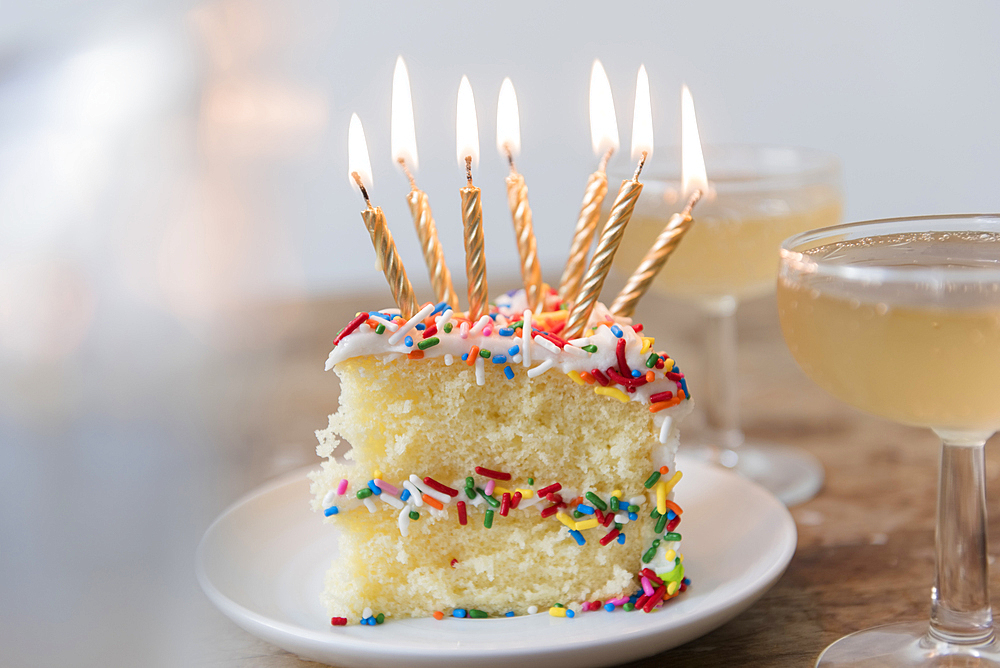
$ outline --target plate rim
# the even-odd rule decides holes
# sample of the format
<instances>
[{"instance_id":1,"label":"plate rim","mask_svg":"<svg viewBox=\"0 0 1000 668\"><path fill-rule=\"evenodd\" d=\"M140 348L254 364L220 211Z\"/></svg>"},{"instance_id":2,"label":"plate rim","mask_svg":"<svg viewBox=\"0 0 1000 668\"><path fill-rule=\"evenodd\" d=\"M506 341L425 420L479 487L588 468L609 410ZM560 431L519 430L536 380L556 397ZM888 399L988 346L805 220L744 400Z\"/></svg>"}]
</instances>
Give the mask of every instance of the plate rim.
<instances>
[{"instance_id":1,"label":"plate rim","mask_svg":"<svg viewBox=\"0 0 1000 668\"><path fill-rule=\"evenodd\" d=\"M206 572L206 548L214 534L222 524L245 505L290 484L301 482L317 466L309 465L279 475L244 494L219 514L206 530L196 549L196 575L200 586L212 603L228 618L249 633L289 651L301 653L301 649L292 649L280 642L283 635L299 644L304 643L327 652L338 651L356 655L405 657L426 659L446 656L449 660L482 658L482 649L473 644L456 647L400 646L371 639L319 631L266 616L233 600L216 587ZM750 487L781 511L779 515L784 529L781 533L784 542L777 556L764 572L746 584L749 595L741 596L736 606L730 597L711 601L707 607L698 608L697 616L679 620L680 625L670 627L683 632L736 607L737 611L678 644L688 642L724 624L750 607L779 580L787 568L797 548L797 527L788 508L762 486L727 469L712 466L695 458L679 453L677 458L684 461L684 468L701 467ZM581 640L562 641L556 636L548 646L516 646L491 651L491 658L514 659L527 656L539 656L613 646L653 638L667 630L663 623L610 636L598 636ZM495 622L500 619L462 620L466 623Z\"/></svg>"}]
</instances>

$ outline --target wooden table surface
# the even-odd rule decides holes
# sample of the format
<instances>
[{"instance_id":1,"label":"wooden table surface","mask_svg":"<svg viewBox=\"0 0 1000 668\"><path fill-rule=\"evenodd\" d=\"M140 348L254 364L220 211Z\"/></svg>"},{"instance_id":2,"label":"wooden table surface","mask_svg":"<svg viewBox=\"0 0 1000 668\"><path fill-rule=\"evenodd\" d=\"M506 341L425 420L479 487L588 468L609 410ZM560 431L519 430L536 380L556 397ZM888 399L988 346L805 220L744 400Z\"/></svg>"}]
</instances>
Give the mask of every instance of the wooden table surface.
<instances>
[{"instance_id":1,"label":"wooden table surface","mask_svg":"<svg viewBox=\"0 0 1000 668\"><path fill-rule=\"evenodd\" d=\"M826 485L815 499L791 509L798 528L798 549L782 579L746 612L711 633L668 652L630 664L634 666L810 666L824 646L847 633L883 623L926 618L933 573L933 545L938 443L931 432L899 426L852 410L819 390L796 366L782 341L773 297L746 303L738 310L743 423L747 437L803 447L819 457L826 469ZM366 299L356 297L274 306L233 321L232 327L249 341L244 352L231 352L218 370L225 382L241 388L230 419L250 457L239 456L245 473L232 498L274 474L314 461L312 431L326 425L326 415L336 407L336 377L321 370L331 338ZM206 612L198 652L202 663L223 667L247 666L277 668L315 666L247 634L213 610ZM689 373L696 397L701 354L698 315L691 307L647 296L637 316ZM1000 454L987 449L987 490L992 500L1000 493ZM994 513L990 529L996 535L1000 513Z\"/></svg>"}]
</instances>

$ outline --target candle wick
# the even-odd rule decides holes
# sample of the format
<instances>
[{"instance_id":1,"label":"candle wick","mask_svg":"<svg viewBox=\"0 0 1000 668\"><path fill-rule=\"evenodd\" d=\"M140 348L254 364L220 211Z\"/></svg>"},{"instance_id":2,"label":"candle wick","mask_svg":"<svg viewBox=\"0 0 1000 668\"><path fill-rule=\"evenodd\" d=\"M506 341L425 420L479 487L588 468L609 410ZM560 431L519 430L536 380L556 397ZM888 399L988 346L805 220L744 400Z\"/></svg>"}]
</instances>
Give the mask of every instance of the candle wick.
<instances>
[{"instance_id":1,"label":"candle wick","mask_svg":"<svg viewBox=\"0 0 1000 668\"><path fill-rule=\"evenodd\" d=\"M703 195L701 189L695 189L691 194L687 203L681 214L687 219L690 219L694 206L699 202Z\"/></svg>"},{"instance_id":2,"label":"candle wick","mask_svg":"<svg viewBox=\"0 0 1000 668\"><path fill-rule=\"evenodd\" d=\"M367 206L371 208L369 196L358 172L355 171L350 174L356 182L363 196Z\"/></svg>"},{"instance_id":3,"label":"candle wick","mask_svg":"<svg viewBox=\"0 0 1000 668\"><path fill-rule=\"evenodd\" d=\"M509 143L505 143L504 147L509 164L512 173L516 174L517 172L514 161L511 149Z\"/></svg>"},{"instance_id":4,"label":"candle wick","mask_svg":"<svg viewBox=\"0 0 1000 668\"><path fill-rule=\"evenodd\" d=\"M614 151L614 147L610 147L605 153L601 159L598 167L598 171L605 172L608 163Z\"/></svg>"},{"instance_id":5,"label":"candle wick","mask_svg":"<svg viewBox=\"0 0 1000 668\"><path fill-rule=\"evenodd\" d=\"M648 155L646 151L642 151L641 157L636 170L633 177L633 181L637 183L645 162Z\"/></svg>"},{"instance_id":6,"label":"candle wick","mask_svg":"<svg viewBox=\"0 0 1000 668\"><path fill-rule=\"evenodd\" d=\"M473 186L472 174L471 170L472 160L472 156L466 156L465 160L466 166L466 174L469 188Z\"/></svg>"},{"instance_id":7,"label":"candle wick","mask_svg":"<svg viewBox=\"0 0 1000 668\"><path fill-rule=\"evenodd\" d=\"M404 157L398 158L398 162L401 166L408 180L412 190L417 190L414 178L407 166Z\"/></svg>"}]
</instances>

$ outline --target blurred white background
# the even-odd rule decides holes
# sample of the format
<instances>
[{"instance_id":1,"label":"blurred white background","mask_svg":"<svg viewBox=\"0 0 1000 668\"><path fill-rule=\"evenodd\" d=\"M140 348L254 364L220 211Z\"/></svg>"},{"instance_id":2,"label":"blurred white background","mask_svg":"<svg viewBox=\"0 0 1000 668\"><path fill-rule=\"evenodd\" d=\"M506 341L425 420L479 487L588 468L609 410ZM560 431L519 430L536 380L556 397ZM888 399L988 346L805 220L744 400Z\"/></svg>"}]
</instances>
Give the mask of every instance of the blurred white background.
<instances>
[{"instance_id":1,"label":"blurred white background","mask_svg":"<svg viewBox=\"0 0 1000 668\"><path fill-rule=\"evenodd\" d=\"M193 549L206 525L223 506L280 465L253 469L238 440L248 399L236 383L218 381L219 354L261 350L280 338L284 322L241 328L232 315L262 300L295 300L372 286L389 301L359 215L362 203L347 181L347 123L353 111L364 121L374 172L373 201L383 207L417 289L427 296L425 274L404 198L408 186L389 160L391 70L399 53L409 64L420 156L419 185L428 192L453 272L463 267L458 190L465 180L455 158L455 100L460 76L469 75L477 100L482 156L475 181L483 190L491 279L515 281L517 258L504 197L505 164L494 150L496 100L501 80L510 75L518 93L523 137L519 167L529 185L543 267L552 281L562 267L586 178L597 162L590 149L587 103L590 63L600 57L613 84L623 146L628 146L636 70L643 62L649 71L657 148L648 170L679 140L679 85L687 81L695 97L703 141L787 144L831 150L843 157L847 219L913 214L1000 210L1000 39L1000 4L993 2L670 2L340 3L312 0L9 2L0 5L0 633L2 665L188 665L203 654L196 639L203 602L193 580ZM309 427L283 437L309 451ZM208 409L227 396L232 415Z\"/></svg>"}]
</instances>

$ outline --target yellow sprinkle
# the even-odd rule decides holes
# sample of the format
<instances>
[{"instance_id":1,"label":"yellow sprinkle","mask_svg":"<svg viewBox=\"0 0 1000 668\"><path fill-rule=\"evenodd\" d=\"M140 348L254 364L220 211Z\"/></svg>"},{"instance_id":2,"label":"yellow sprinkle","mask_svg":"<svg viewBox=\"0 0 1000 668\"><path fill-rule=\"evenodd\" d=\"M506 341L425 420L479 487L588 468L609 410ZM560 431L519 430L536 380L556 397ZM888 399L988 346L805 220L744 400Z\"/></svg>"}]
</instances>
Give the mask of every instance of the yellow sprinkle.
<instances>
[{"instance_id":1,"label":"yellow sprinkle","mask_svg":"<svg viewBox=\"0 0 1000 668\"><path fill-rule=\"evenodd\" d=\"M379 470L374 470L373 475L373 479L382 479L382 472Z\"/></svg>"},{"instance_id":2,"label":"yellow sprinkle","mask_svg":"<svg viewBox=\"0 0 1000 668\"><path fill-rule=\"evenodd\" d=\"M502 496L505 493L512 493L507 489L499 486L495 486L494 489L494 495L498 496Z\"/></svg>"},{"instance_id":3,"label":"yellow sprinkle","mask_svg":"<svg viewBox=\"0 0 1000 668\"><path fill-rule=\"evenodd\" d=\"M615 398L623 402L628 402L628 397L625 393L618 389L609 387L598 386L594 388L595 393Z\"/></svg>"},{"instance_id":4,"label":"yellow sprinkle","mask_svg":"<svg viewBox=\"0 0 1000 668\"><path fill-rule=\"evenodd\" d=\"M667 494L665 481L660 480L656 485L656 496L657 510L660 515L665 515L667 511L666 504L666 498Z\"/></svg>"},{"instance_id":5,"label":"yellow sprinkle","mask_svg":"<svg viewBox=\"0 0 1000 668\"><path fill-rule=\"evenodd\" d=\"M667 584L667 594L672 595L676 593L680 585L680 581L674 581Z\"/></svg>"},{"instance_id":6,"label":"yellow sprinkle","mask_svg":"<svg viewBox=\"0 0 1000 668\"><path fill-rule=\"evenodd\" d=\"M576 529L580 531L596 527L599 525L597 518L592 518L582 521L576 522Z\"/></svg>"},{"instance_id":7,"label":"yellow sprinkle","mask_svg":"<svg viewBox=\"0 0 1000 668\"><path fill-rule=\"evenodd\" d=\"M640 355L646 353L655 343L655 337L642 337L643 342L642 347L640 351Z\"/></svg>"},{"instance_id":8,"label":"yellow sprinkle","mask_svg":"<svg viewBox=\"0 0 1000 668\"><path fill-rule=\"evenodd\" d=\"M573 381L579 385L584 385L586 381L584 381L576 370L574 370L567 373L567 374Z\"/></svg>"},{"instance_id":9,"label":"yellow sprinkle","mask_svg":"<svg viewBox=\"0 0 1000 668\"><path fill-rule=\"evenodd\" d=\"M669 357L664 360L664 366L665 370L669 371L672 370L672 369L675 364L674 360L673 360Z\"/></svg>"},{"instance_id":10,"label":"yellow sprinkle","mask_svg":"<svg viewBox=\"0 0 1000 668\"><path fill-rule=\"evenodd\" d=\"M681 554L677 556L682 564L683 564L684 560L684 556L685 555Z\"/></svg>"},{"instance_id":11,"label":"yellow sprinkle","mask_svg":"<svg viewBox=\"0 0 1000 668\"><path fill-rule=\"evenodd\" d=\"M676 471L669 481L663 483L665 487L665 491L664 494L668 494L678 482L679 482L683 475L681 471Z\"/></svg>"},{"instance_id":12,"label":"yellow sprinkle","mask_svg":"<svg viewBox=\"0 0 1000 668\"><path fill-rule=\"evenodd\" d=\"M550 607L549 612L550 615L556 617L566 617L566 608L556 607Z\"/></svg>"},{"instance_id":13,"label":"yellow sprinkle","mask_svg":"<svg viewBox=\"0 0 1000 668\"><path fill-rule=\"evenodd\" d=\"M617 489L612 492L611 496L617 497L620 500L622 497L622 491Z\"/></svg>"},{"instance_id":14,"label":"yellow sprinkle","mask_svg":"<svg viewBox=\"0 0 1000 668\"><path fill-rule=\"evenodd\" d=\"M676 555L676 554L675 550L671 549L666 552L664 556L667 561L671 561L675 559Z\"/></svg>"},{"instance_id":15,"label":"yellow sprinkle","mask_svg":"<svg viewBox=\"0 0 1000 668\"><path fill-rule=\"evenodd\" d=\"M570 529L577 529L577 523L568 515L562 512L557 512L556 516L560 521Z\"/></svg>"},{"instance_id":16,"label":"yellow sprinkle","mask_svg":"<svg viewBox=\"0 0 1000 668\"><path fill-rule=\"evenodd\" d=\"M514 492L520 492L523 498L527 499L528 498L532 498L534 495L534 491L530 489L516 488Z\"/></svg>"}]
</instances>

